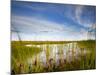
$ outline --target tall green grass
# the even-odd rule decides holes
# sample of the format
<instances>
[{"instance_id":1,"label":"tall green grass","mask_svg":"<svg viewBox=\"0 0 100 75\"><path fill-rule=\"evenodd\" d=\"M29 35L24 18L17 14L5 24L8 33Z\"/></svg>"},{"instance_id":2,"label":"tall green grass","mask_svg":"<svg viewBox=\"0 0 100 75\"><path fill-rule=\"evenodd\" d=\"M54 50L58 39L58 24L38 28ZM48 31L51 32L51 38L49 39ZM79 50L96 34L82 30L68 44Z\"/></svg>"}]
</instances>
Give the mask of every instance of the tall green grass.
<instances>
[{"instance_id":1,"label":"tall green grass","mask_svg":"<svg viewBox=\"0 0 100 75\"><path fill-rule=\"evenodd\" d=\"M84 50L84 48L91 53L87 54L86 55L81 57L81 63L80 68L83 69L95 69L96 67L96 41L94 40L89 40L87 41L82 41L78 42L78 46L80 47L83 52Z\"/></svg>"},{"instance_id":2,"label":"tall green grass","mask_svg":"<svg viewBox=\"0 0 100 75\"><path fill-rule=\"evenodd\" d=\"M55 41L57 42L49 41L50 42L46 41L45 42L39 41L41 42L37 41L39 42L25 41L21 41L21 43L17 41L12 41L11 46L11 53L12 51L11 59L12 63L11 65L11 69L13 69L14 70L16 74L21 73L33 73L48 72L64 71L78 70L93 69L97 68L96 67L96 41L94 40L89 40L85 41L70 41L66 42L62 41L61 42ZM76 42L81 51L80 59L76 60L78 59L75 59L74 54L74 43L72 49L73 49L72 51L73 57L73 61L69 62L66 60L61 59L64 58L63 57L62 52L63 54L63 50L62 50L64 46L63 44L71 43L75 42ZM32 47L28 47L24 46L27 44L31 44L38 45L36 44L40 45L45 44L47 45L46 48L46 56L47 66L42 66L44 65L39 62L39 58L37 56L36 60L38 62L34 65L35 64L30 64L33 66L31 66L25 61L29 58L36 55L42 51L42 49L41 51L42 47L41 45L40 48L34 47L36 46ZM55 44L53 43L58 44L59 52L61 55L60 54L61 60L60 61L60 65L56 66L54 65L56 65L55 60L55 58L53 58L53 62L52 64L50 63L49 62L50 51L52 48L48 45L52 44ZM24 72L20 71L19 70L19 65L18 67L19 62L20 64L24 64L23 71ZM87 53L85 56L84 53L84 49L85 49L91 53Z\"/></svg>"},{"instance_id":3,"label":"tall green grass","mask_svg":"<svg viewBox=\"0 0 100 75\"><path fill-rule=\"evenodd\" d=\"M26 66L27 68L27 64L26 60L31 57L39 53L40 51L41 53L41 49L36 47L26 47L23 43L22 45L19 41L15 42L12 41L11 44L11 68L15 70L14 71L17 73L21 73L17 70L20 68L19 65L22 64L24 65L24 69L22 69L26 71L27 70Z\"/></svg>"}]
</instances>

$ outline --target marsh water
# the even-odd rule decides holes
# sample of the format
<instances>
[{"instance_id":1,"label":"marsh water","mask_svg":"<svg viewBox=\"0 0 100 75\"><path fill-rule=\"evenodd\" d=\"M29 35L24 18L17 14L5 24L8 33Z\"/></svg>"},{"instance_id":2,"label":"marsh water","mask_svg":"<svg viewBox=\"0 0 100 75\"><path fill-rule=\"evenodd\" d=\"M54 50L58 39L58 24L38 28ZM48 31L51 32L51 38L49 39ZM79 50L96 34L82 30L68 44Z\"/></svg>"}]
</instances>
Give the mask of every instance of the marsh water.
<instances>
[{"instance_id":1,"label":"marsh water","mask_svg":"<svg viewBox=\"0 0 100 75\"><path fill-rule=\"evenodd\" d=\"M30 58L27 60L28 64L32 64L35 60L38 60L38 62L45 66L46 66L46 62L49 60L53 60L53 61L57 67L58 64L59 66L59 60L65 60L70 63L71 62L75 60L78 60L82 57L80 56L84 56L88 53L91 53L87 50L86 49L86 48L81 49L75 41L74 43L60 44L48 44L36 45L28 44L24 46L31 47L37 47L41 49L42 51L36 55L34 55Z\"/></svg>"}]
</instances>

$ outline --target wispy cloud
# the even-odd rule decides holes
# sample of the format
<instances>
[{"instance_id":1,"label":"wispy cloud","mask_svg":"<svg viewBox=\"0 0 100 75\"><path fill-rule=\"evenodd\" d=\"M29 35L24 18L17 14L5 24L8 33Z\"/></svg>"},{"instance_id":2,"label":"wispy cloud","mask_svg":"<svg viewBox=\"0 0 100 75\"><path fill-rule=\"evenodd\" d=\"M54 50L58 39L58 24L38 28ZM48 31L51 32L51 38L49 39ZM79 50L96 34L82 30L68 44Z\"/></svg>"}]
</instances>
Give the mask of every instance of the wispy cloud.
<instances>
[{"instance_id":1,"label":"wispy cloud","mask_svg":"<svg viewBox=\"0 0 100 75\"><path fill-rule=\"evenodd\" d=\"M66 27L66 26L62 24L63 25L52 22L41 19L34 18L32 17L20 16L16 16L12 15L12 21L11 19L12 27L11 29L13 30L15 28L17 31L25 33L42 33L46 32L44 33L49 32L47 33L52 32L58 33L56 32L61 33L61 32L64 33L62 32L74 33L75 32L74 29L73 29L70 27Z\"/></svg>"},{"instance_id":2,"label":"wispy cloud","mask_svg":"<svg viewBox=\"0 0 100 75\"><path fill-rule=\"evenodd\" d=\"M65 16L73 20L73 22L74 22L81 26L88 28L95 24L95 15L96 17L95 11L95 7L92 8L88 6L78 5L74 6L70 6L72 7L68 12L66 9L65 13L64 17ZM93 22L93 20L94 20L94 21Z\"/></svg>"},{"instance_id":3,"label":"wispy cloud","mask_svg":"<svg viewBox=\"0 0 100 75\"><path fill-rule=\"evenodd\" d=\"M83 25L83 21L81 19L81 15L83 11L84 10L82 10L84 6L77 6L75 9L75 15L74 19L80 24Z\"/></svg>"},{"instance_id":4,"label":"wispy cloud","mask_svg":"<svg viewBox=\"0 0 100 75\"><path fill-rule=\"evenodd\" d=\"M89 8L88 10L86 6L77 6L75 10L75 20L81 25L85 27L91 27L93 24L95 27L94 22L92 22L95 17L93 14L94 11L92 11L94 10ZM83 17L88 17L84 19ZM87 9L87 10L86 11L86 9ZM93 16L94 16L94 17L93 18ZM91 21L90 22L90 20L91 20Z\"/></svg>"},{"instance_id":5,"label":"wispy cloud","mask_svg":"<svg viewBox=\"0 0 100 75\"><path fill-rule=\"evenodd\" d=\"M11 22L12 26L11 27L12 32L14 32L19 31L17 32L21 33L21 36L22 38L22 33L23 34L25 34L24 36L27 37L28 35L29 36L30 33L32 35L29 37L34 37L34 34L40 34L37 36L43 38L43 36L45 40L46 38L44 37L48 37L48 38L52 37L52 39L55 39L55 37L59 39L69 39L70 38L71 39L76 36L79 36L80 34L80 32L75 31L72 27L68 27L65 25L63 25L52 22L41 19L34 18L32 17L20 16L16 15L12 15ZM15 34L14 35L15 37ZM53 35L54 34L56 35ZM27 36L26 36L25 35L27 35Z\"/></svg>"},{"instance_id":6,"label":"wispy cloud","mask_svg":"<svg viewBox=\"0 0 100 75\"><path fill-rule=\"evenodd\" d=\"M41 19L41 20L34 18L22 16L12 16L12 27L14 27L19 31L24 33L28 33L26 32L31 33L37 32L35 33L46 32L46 31L51 32L52 31L53 32L63 30L63 27L62 27L58 24L50 22L45 21Z\"/></svg>"}]
</instances>

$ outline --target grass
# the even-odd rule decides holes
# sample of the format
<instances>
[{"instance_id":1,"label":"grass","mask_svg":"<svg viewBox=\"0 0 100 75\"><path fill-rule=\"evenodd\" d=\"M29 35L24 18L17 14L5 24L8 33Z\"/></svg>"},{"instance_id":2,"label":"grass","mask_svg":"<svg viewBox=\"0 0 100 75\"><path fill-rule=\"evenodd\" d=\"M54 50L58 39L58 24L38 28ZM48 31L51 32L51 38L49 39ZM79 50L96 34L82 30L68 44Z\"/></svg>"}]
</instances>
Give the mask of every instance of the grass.
<instances>
[{"instance_id":1,"label":"grass","mask_svg":"<svg viewBox=\"0 0 100 75\"><path fill-rule=\"evenodd\" d=\"M82 57L81 62L82 65L81 66L82 69L95 69L96 67L96 41L92 40L87 40L89 41L80 41L78 44L81 49L86 48L88 52L89 50L90 52L90 54L88 54L84 57Z\"/></svg>"},{"instance_id":2,"label":"grass","mask_svg":"<svg viewBox=\"0 0 100 75\"><path fill-rule=\"evenodd\" d=\"M49 72L64 71L80 70L91 69L95 69L96 67L96 41L94 40L90 40L84 41L85 40L81 41L21 41L23 42L16 41L12 41L11 46L11 53L12 51L11 60L12 62L11 67L13 73L13 70L15 74L24 73L34 73ZM52 49L49 45L53 44L57 44L61 46L58 46L61 54L62 52L63 54L63 50L62 50L64 45L63 44L71 43L76 42L77 42L78 46L81 50L81 55L79 57L81 58L78 60L74 59L74 51L72 51L73 55L73 61L69 62L65 60L61 59L59 61L60 63L57 67L56 65L54 57L53 59L49 59L50 54L50 50ZM42 51L42 45L40 48L33 46L35 47L27 47L24 45L28 45L26 44L41 45L45 44L47 45L46 48L46 66L42 66L44 65L40 63L37 56L36 60L37 61L32 63L34 64L30 64L30 65L25 61L29 58L36 55ZM86 56L82 55L85 53L83 53L85 49L91 53L84 55ZM60 55L61 58L64 56Z\"/></svg>"},{"instance_id":3,"label":"grass","mask_svg":"<svg viewBox=\"0 0 100 75\"><path fill-rule=\"evenodd\" d=\"M20 73L18 70L18 68L20 64L24 64L24 66L27 66L26 63L27 65L26 61L28 58L33 56L34 55L39 54L37 53L41 52L41 49L40 49L36 47L27 47L22 44L19 43L21 42L12 42L11 45L11 53L12 53L11 57L12 69L14 69L16 73ZM23 68L26 69L28 68Z\"/></svg>"}]
</instances>

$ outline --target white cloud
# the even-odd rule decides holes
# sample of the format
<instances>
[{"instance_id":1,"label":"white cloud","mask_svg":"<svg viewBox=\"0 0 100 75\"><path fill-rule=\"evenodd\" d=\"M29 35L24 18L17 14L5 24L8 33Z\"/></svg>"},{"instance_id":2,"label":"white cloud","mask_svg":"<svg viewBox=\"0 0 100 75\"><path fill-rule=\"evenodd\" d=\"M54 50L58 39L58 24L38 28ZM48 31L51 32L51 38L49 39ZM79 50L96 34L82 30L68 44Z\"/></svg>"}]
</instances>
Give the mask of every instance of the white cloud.
<instances>
[{"instance_id":1,"label":"white cloud","mask_svg":"<svg viewBox=\"0 0 100 75\"><path fill-rule=\"evenodd\" d=\"M77 6L75 10L75 18L73 19L77 19L76 20L79 24L83 25L82 22L81 17L80 17L83 11L82 10L84 6Z\"/></svg>"},{"instance_id":2,"label":"white cloud","mask_svg":"<svg viewBox=\"0 0 100 75\"><path fill-rule=\"evenodd\" d=\"M16 16L12 15L12 21L11 19L12 27L11 29L15 29L14 28L18 30L19 32L28 33L39 33L43 32L41 33L45 32L43 33L47 32L51 32L62 33L60 32L64 33L62 32L70 33L74 33L75 31L71 28L73 27L66 27L66 26L62 24L63 25L55 23L50 21L48 21L41 19L34 18L23 16Z\"/></svg>"},{"instance_id":3,"label":"white cloud","mask_svg":"<svg viewBox=\"0 0 100 75\"><path fill-rule=\"evenodd\" d=\"M72 7L73 9L71 9L69 11L65 11L65 14L64 15L67 17L73 20L74 22L78 23L80 25L87 28L91 27L91 25L93 25L94 23L93 22L90 22L90 15L89 14L91 14L91 12L87 12L84 9L86 9L86 7L82 5L77 5L77 6ZM85 14L85 17L86 15L89 16L89 19L83 19L82 15ZM92 16L92 15L91 15ZM92 18L93 18L93 17Z\"/></svg>"}]
</instances>

